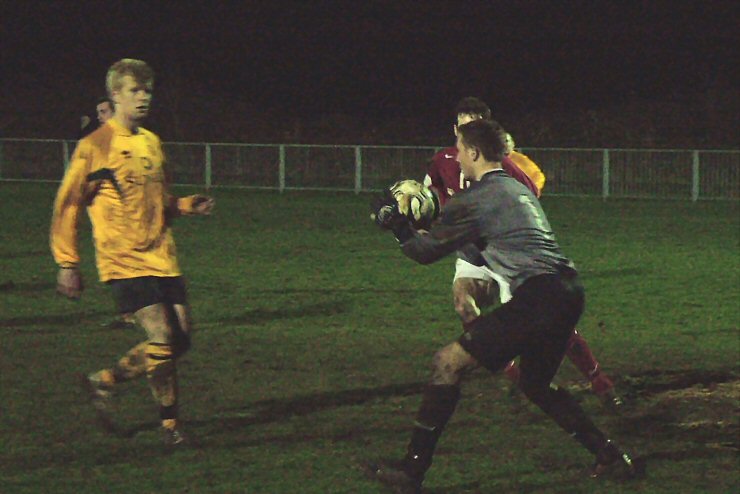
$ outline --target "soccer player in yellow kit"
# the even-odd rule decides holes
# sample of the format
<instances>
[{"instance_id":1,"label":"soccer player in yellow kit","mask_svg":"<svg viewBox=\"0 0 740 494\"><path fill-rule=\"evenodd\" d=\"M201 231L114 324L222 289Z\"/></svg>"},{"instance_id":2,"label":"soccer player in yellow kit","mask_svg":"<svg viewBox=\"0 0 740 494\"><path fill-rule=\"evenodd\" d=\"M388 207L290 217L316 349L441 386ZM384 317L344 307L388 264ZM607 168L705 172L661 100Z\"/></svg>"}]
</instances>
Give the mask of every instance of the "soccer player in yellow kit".
<instances>
[{"instance_id":1,"label":"soccer player in yellow kit","mask_svg":"<svg viewBox=\"0 0 740 494\"><path fill-rule=\"evenodd\" d=\"M515 163L532 181L540 192L541 193L544 187L546 179L544 174L536 163L533 161L526 155L515 150L515 143L512 137L509 133L506 133L505 138L506 145L505 156Z\"/></svg>"},{"instance_id":2,"label":"soccer player in yellow kit","mask_svg":"<svg viewBox=\"0 0 740 494\"><path fill-rule=\"evenodd\" d=\"M191 326L185 283L178 265L174 240L170 226L173 218L182 215L208 215L213 209L214 199L199 195L177 198L168 193L164 170L164 157L159 136L139 126L150 110L153 86L153 71L144 61L123 58L111 66L106 76L106 89L115 106L114 116L79 142L56 196L51 227L50 243L53 256L60 268L57 278L57 291L70 298L80 298L83 287L78 267L77 228L79 213L86 206L92 224L99 279L109 285L121 313L134 313L137 321L147 332L147 340L131 349L115 366L84 376L83 383L105 423L109 426L108 403L114 385L146 373L154 397L158 404L166 443L174 445L185 440L177 419L177 381L175 360L189 348Z\"/></svg>"}]
</instances>

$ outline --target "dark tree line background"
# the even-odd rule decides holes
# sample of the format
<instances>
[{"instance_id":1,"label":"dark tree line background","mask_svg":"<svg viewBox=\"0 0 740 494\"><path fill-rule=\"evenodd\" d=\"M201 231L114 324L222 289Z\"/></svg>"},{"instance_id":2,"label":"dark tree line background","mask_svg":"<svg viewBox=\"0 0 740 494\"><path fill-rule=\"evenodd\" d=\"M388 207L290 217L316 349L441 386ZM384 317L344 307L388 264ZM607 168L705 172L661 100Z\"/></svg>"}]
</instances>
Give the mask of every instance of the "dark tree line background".
<instances>
[{"instance_id":1,"label":"dark tree line background","mask_svg":"<svg viewBox=\"0 0 740 494\"><path fill-rule=\"evenodd\" d=\"M737 148L740 108L738 59L740 6L733 1L634 1L572 0L560 2L515 1L311 1L287 0L226 2L86 1L66 2L29 0L0 6L2 90L0 101L0 137L75 138L81 114L92 113L110 63L125 56L147 60L157 72L154 107L147 126L169 141L352 144L443 145L452 141L453 106L462 96L475 95L489 102L496 117L524 147L580 147Z\"/></svg>"}]
</instances>

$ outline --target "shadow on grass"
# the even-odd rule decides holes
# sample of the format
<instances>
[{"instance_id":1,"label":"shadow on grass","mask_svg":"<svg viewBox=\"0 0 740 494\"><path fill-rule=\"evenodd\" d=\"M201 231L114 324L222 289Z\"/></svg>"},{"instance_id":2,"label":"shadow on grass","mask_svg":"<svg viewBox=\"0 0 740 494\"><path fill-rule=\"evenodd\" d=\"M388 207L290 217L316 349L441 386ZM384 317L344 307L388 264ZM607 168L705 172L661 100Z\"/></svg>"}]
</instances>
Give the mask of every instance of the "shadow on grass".
<instances>
[{"instance_id":1,"label":"shadow on grass","mask_svg":"<svg viewBox=\"0 0 740 494\"><path fill-rule=\"evenodd\" d=\"M664 370L654 370L628 375L621 378L619 387L627 390L628 394L645 396L672 390L679 390L698 385L708 386L737 380L740 376L737 370L705 370L701 369L685 370Z\"/></svg>"},{"instance_id":2,"label":"shadow on grass","mask_svg":"<svg viewBox=\"0 0 740 494\"><path fill-rule=\"evenodd\" d=\"M268 309L258 308L250 310L241 314L211 319L202 322L200 325L211 325L215 324L234 325L243 325L258 324L285 319L311 317L332 316L346 312L348 309L348 303L343 300L280 308L281 309Z\"/></svg>"},{"instance_id":3,"label":"shadow on grass","mask_svg":"<svg viewBox=\"0 0 740 494\"><path fill-rule=\"evenodd\" d=\"M426 382L415 382L387 385L374 388L359 388L301 396L285 400L279 400L275 399L258 401L255 405L262 410L263 414L267 416L277 414L281 417L286 417L292 415L305 415L329 408L359 405L378 398L403 397L420 394L425 386Z\"/></svg>"},{"instance_id":4,"label":"shadow on grass","mask_svg":"<svg viewBox=\"0 0 740 494\"><path fill-rule=\"evenodd\" d=\"M32 316L14 317L4 319L0 319L0 333L11 334L15 328L27 326L63 326L76 325L74 326L89 325L93 321L97 321L103 316L111 316L112 312L96 312L83 313L79 312L60 314L41 314ZM44 329L39 331L39 333L48 333L59 332L56 330Z\"/></svg>"},{"instance_id":5,"label":"shadow on grass","mask_svg":"<svg viewBox=\"0 0 740 494\"><path fill-rule=\"evenodd\" d=\"M385 385L373 388L359 388L302 395L278 399L260 400L243 407L225 410L223 415L204 420L192 420L187 423L197 428L206 429L207 434L216 433L220 430L224 433L255 425L284 422L294 417L304 416L323 411L343 407L361 405L377 399L405 397L420 394L425 386L425 381ZM660 383L660 378L667 377L662 373L649 373L645 375L655 375L652 379L648 378L642 387L643 393L671 389L682 389L700 383L725 382L733 379L734 374L730 372L684 371L668 372L672 377L668 383ZM617 428L627 434L638 434L647 428L657 433L670 430L670 434L675 434L675 416L661 409L651 409L629 416L623 415ZM142 431L156 428L159 424L150 423L139 425L127 430L117 432L124 437L132 437ZM310 437L304 434L282 436L276 440L288 442L309 440L313 437L326 437L322 434ZM334 439L345 439L362 431L360 429L338 434ZM469 376L469 381L489 378L487 372ZM547 420L544 415L536 414L537 421ZM716 433L710 433L706 440L715 438ZM704 435L697 428L693 435ZM265 440L255 440L255 444Z\"/></svg>"},{"instance_id":6,"label":"shadow on grass","mask_svg":"<svg viewBox=\"0 0 740 494\"><path fill-rule=\"evenodd\" d=\"M51 292L55 290L56 286L56 281L32 282L15 282L9 279L8 281L0 282L0 293L7 292L30 294L47 291Z\"/></svg>"},{"instance_id":7,"label":"shadow on grass","mask_svg":"<svg viewBox=\"0 0 740 494\"><path fill-rule=\"evenodd\" d=\"M282 421L291 417L307 415L329 409L363 404L372 400L393 397L403 397L420 394L427 383L421 382L394 384L371 388L360 388L331 392L325 392L299 396L285 399L274 399L257 401L248 407L256 411L248 417L227 417L217 420L229 427L238 427ZM206 424L211 421L203 421L201 425Z\"/></svg>"},{"instance_id":8,"label":"shadow on grass","mask_svg":"<svg viewBox=\"0 0 740 494\"><path fill-rule=\"evenodd\" d=\"M306 395L283 399L260 400L248 406L248 410L255 410L247 416L220 416L205 420L187 420L188 427L209 429L209 434L219 431L226 433L254 425L276 423L298 416L303 416L329 409L358 405L380 398L402 397L420 394L426 383L420 382L388 385L376 388L362 388ZM142 432L154 430L160 426L158 422L148 422L126 428L119 425L112 425L107 432L122 438L131 438ZM326 434L309 435L302 434L298 435L281 436L277 441L298 442L321 438L327 439ZM359 433L358 428L351 431L344 431L328 438L339 440L349 439ZM246 413L245 407L226 411L235 414ZM265 438L260 438L255 444L265 442ZM376 432L377 427L367 428Z\"/></svg>"},{"instance_id":9,"label":"shadow on grass","mask_svg":"<svg viewBox=\"0 0 740 494\"><path fill-rule=\"evenodd\" d=\"M642 276L652 271L641 267L634 267L632 268L596 270L587 270L581 271L581 274L584 279L594 278L603 279L619 278L623 277L638 276Z\"/></svg>"},{"instance_id":10,"label":"shadow on grass","mask_svg":"<svg viewBox=\"0 0 740 494\"><path fill-rule=\"evenodd\" d=\"M426 494L487 494L491 490L483 490L479 481L472 481L471 482L439 487L424 488L422 492ZM573 478L555 482L549 480L547 484L541 483L536 483L516 482L516 493L539 493L547 491L552 492L559 492L558 487L563 488L573 488ZM503 480L507 483L510 482L510 476ZM475 476L474 472L470 472L470 476Z\"/></svg>"},{"instance_id":11,"label":"shadow on grass","mask_svg":"<svg viewBox=\"0 0 740 494\"><path fill-rule=\"evenodd\" d=\"M50 252L47 250L40 251L28 251L12 252L0 253L0 259L4 259L9 260L26 258L46 256L50 256Z\"/></svg>"},{"instance_id":12,"label":"shadow on grass","mask_svg":"<svg viewBox=\"0 0 740 494\"><path fill-rule=\"evenodd\" d=\"M313 289L293 289L289 288L282 290L275 290L275 293L283 293L287 294L296 293L318 293L322 294L343 293L380 293L378 294L394 293L407 295L411 292L409 288L381 288L359 287L351 287L347 288L335 288ZM413 294L439 294L439 289L435 288L426 289L422 288L413 288Z\"/></svg>"},{"instance_id":13,"label":"shadow on grass","mask_svg":"<svg viewBox=\"0 0 740 494\"><path fill-rule=\"evenodd\" d=\"M254 296L249 298L263 298L263 294L278 295L283 295L287 296L301 294L306 294L310 295L315 294L327 295L336 294L364 294L368 293L383 294L398 294L409 295L411 288L396 288L356 287L320 288L293 288L287 287L283 288L261 289ZM223 292L237 289L237 286L194 285L192 289L203 291L219 291ZM438 288L415 288L413 290L413 294L433 294L438 295L440 292Z\"/></svg>"},{"instance_id":14,"label":"shadow on grass","mask_svg":"<svg viewBox=\"0 0 740 494\"><path fill-rule=\"evenodd\" d=\"M478 494L484 492L480 490L480 482L472 481L467 483L451 485L435 488L424 488L423 492L427 494Z\"/></svg>"},{"instance_id":15,"label":"shadow on grass","mask_svg":"<svg viewBox=\"0 0 740 494\"><path fill-rule=\"evenodd\" d=\"M359 388L256 401L241 407L225 410L205 419L186 421L186 432L192 432L191 449L230 449L274 444L288 446L313 442L334 442L347 441L369 446L375 441L399 437L406 438L410 429L408 424L390 424L379 429L377 420L359 421L350 425L333 424L330 419L322 419L313 427L284 432L272 433L249 426L283 423L289 423L291 419L331 409L365 404L374 400L412 396L421 393L425 385L422 381L384 385L372 388ZM710 428L678 429L673 414L649 408L636 417L621 417L622 427L616 427L628 436L643 436L648 429L660 448L639 456L649 462L708 459L722 455L736 455L740 449L727 430ZM166 453L164 449L146 449L143 455L139 448L120 448L105 457L102 463L111 464L124 462L145 463ZM32 464L18 465L22 470L71 463L79 460L77 453L67 451L47 457L41 454ZM152 420L129 427L116 425L107 431L118 438L131 439L140 433L155 432L159 429L158 421ZM675 385L710 379L725 379L733 373L691 371L688 378L685 371L670 373ZM477 482L473 482L428 488L428 494L481 492ZM544 487L537 482L517 484L517 492L538 492ZM644 373L655 378L665 378L662 373ZM578 469L564 466L565 470ZM570 481L564 481L565 488Z\"/></svg>"}]
</instances>

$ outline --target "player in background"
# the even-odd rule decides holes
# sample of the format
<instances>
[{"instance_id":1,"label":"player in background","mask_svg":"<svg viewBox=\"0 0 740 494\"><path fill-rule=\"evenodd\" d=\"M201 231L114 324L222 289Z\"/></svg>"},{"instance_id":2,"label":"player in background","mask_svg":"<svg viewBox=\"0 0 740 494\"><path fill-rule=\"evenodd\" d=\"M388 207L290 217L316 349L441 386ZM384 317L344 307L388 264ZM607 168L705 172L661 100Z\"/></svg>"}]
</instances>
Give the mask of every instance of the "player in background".
<instances>
[{"instance_id":1,"label":"player in background","mask_svg":"<svg viewBox=\"0 0 740 494\"><path fill-rule=\"evenodd\" d=\"M453 296L454 306L464 325L472 323L481 313L480 308L493 304L498 297L503 304L511 297L509 288L501 279L494 279L490 271L481 268L478 260L467 258L464 251L459 253L456 263L453 284ZM622 403L621 398L615 394L613 382L602 370L582 335L575 329L567 345L566 354L580 372L589 380L592 390L604 404L610 407L619 407ZM464 177L457 159L457 148L448 147L435 154L430 162L424 183L436 191L443 206L454 194L466 188L469 184ZM514 141L507 132L505 156L502 161L502 169L529 188L538 198L545 183L545 177L540 168L529 157L514 150ZM459 102L455 109L456 123L452 128L456 136L458 127L476 119L491 119L491 111L486 103L476 97L466 97ZM513 360L505 371L508 378L516 383L519 378L519 368Z\"/></svg>"},{"instance_id":2,"label":"player in background","mask_svg":"<svg viewBox=\"0 0 740 494\"><path fill-rule=\"evenodd\" d=\"M419 493L427 471L431 465L436 445L459 400L462 381L473 369L482 366L493 373L501 370L515 357L520 357L521 367L519 385L523 393L561 428L594 456L593 477L621 469L631 477L641 472L643 466L623 452L598 428L568 391L551 383L565 353L567 343L584 309L585 295L574 265L562 252L540 203L534 194L503 171L504 130L493 120L476 119L459 127L456 144L461 167L466 178L475 182L470 188L456 195L442 208L440 217L427 232L416 232L399 210L397 201L391 196L376 206L374 217L378 226L392 231L406 256L421 264L430 264L466 246L475 246L484 268L493 272L511 287L512 297L494 310L471 321L462 335L435 353L431 379L424 391L405 456L399 461L382 461L367 465L370 474L399 493Z\"/></svg>"},{"instance_id":3,"label":"player in background","mask_svg":"<svg viewBox=\"0 0 740 494\"><path fill-rule=\"evenodd\" d=\"M215 202L206 196L196 195L180 198L169 195L165 178L164 157L159 137L140 125L149 113L152 96L154 75L150 67L141 60L123 59L110 66L106 79L106 89L115 106L114 116L78 143L55 199L49 244L58 267L57 291L70 298L79 298L84 287L78 267L80 260L77 243L78 218L82 209L86 208L92 224L97 266L100 280L108 285L121 313L133 313L139 325L146 331L147 340L131 349L115 366L98 371L83 377L83 383L105 425L110 426L109 401L114 386L145 373L159 410L165 443L172 446L185 440L178 421L178 395L176 361L190 346L191 322L185 283L178 265L174 240L170 226L173 219L181 215L208 215Z\"/></svg>"},{"instance_id":4,"label":"player in background","mask_svg":"<svg viewBox=\"0 0 740 494\"><path fill-rule=\"evenodd\" d=\"M432 157L427 168L427 173L424 179L424 184L434 189L437 193L442 206L453 195L468 186L469 182L464 178L457 160L457 149L452 146L441 150ZM457 136L457 127L476 119L492 119L490 108L480 99L473 97L466 97L459 102L455 109L456 122L453 126L453 132ZM506 172L529 188L539 197L540 189L532 179L510 159L505 157L502 162L502 167Z\"/></svg>"},{"instance_id":5,"label":"player in background","mask_svg":"<svg viewBox=\"0 0 740 494\"><path fill-rule=\"evenodd\" d=\"M546 177L538 165L526 155L515 150L515 143L512 137L509 133L506 133L506 143L505 158L509 159L533 181L541 194L546 181Z\"/></svg>"},{"instance_id":6,"label":"player in background","mask_svg":"<svg viewBox=\"0 0 740 494\"><path fill-rule=\"evenodd\" d=\"M113 116L114 109L114 105L107 96L105 96L98 99L96 106L96 115L97 123L94 123L92 119L86 115L81 116L81 127L78 140L88 135L102 125Z\"/></svg>"}]
</instances>

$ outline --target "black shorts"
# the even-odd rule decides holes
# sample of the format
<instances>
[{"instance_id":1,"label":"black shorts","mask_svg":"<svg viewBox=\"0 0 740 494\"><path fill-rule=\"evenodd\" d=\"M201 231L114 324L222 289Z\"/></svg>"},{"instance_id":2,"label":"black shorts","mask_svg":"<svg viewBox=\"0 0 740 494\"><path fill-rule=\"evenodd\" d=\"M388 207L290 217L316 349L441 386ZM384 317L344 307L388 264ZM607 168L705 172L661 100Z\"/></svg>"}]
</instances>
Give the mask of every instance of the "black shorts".
<instances>
[{"instance_id":1,"label":"black shorts","mask_svg":"<svg viewBox=\"0 0 740 494\"><path fill-rule=\"evenodd\" d=\"M107 282L110 287L118 309L120 313L133 313L144 307L161 303L169 305L187 305L186 285L183 277L164 277L146 276L133 278L111 280Z\"/></svg>"},{"instance_id":2,"label":"black shorts","mask_svg":"<svg viewBox=\"0 0 740 494\"><path fill-rule=\"evenodd\" d=\"M462 335L457 342L482 365L493 372L501 370L513 359L520 355L521 379L535 381L539 384L547 384L552 380L565 353L567 343L584 309L584 293L583 288L576 276L550 275L538 275L527 280L515 291L512 300L473 322L467 332Z\"/></svg>"}]
</instances>

